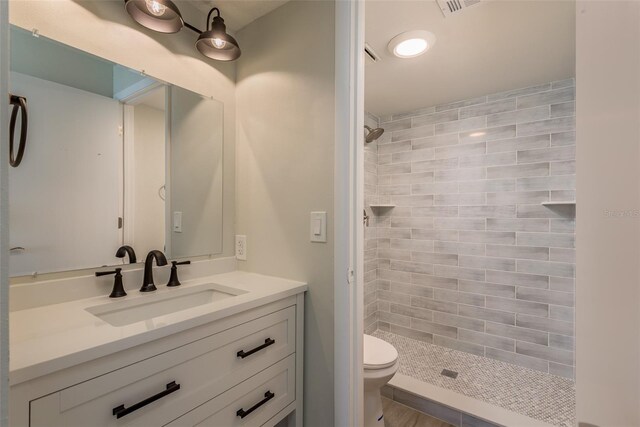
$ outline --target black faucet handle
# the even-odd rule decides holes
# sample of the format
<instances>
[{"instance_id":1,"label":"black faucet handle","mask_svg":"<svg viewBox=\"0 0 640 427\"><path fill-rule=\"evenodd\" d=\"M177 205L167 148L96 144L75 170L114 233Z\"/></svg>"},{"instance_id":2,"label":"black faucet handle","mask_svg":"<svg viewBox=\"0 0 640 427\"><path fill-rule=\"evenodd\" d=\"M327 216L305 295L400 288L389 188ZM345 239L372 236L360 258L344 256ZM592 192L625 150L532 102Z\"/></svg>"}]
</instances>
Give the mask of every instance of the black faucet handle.
<instances>
[{"instance_id":1,"label":"black faucet handle","mask_svg":"<svg viewBox=\"0 0 640 427\"><path fill-rule=\"evenodd\" d=\"M124 289L123 282L122 273L121 275L122 268L116 268L115 270L110 271L96 272L95 274L97 277L101 276L110 275L115 275L113 288L109 297L112 298L116 298L123 297L127 295Z\"/></svg>"},{"instance_id":2,"label":"black faucet handle","mask_svg":"<svg viewBox=\"0 0 640 427\"><path fill-rule=\"evenodd\" d=\"M186 265L191 263L190 259L185 261L181 261L181 262L176 261L172 261L172 264L170 278L167 284L168 287L176 287L181 285L181 284L178 278L177 266L180 265Z\"/></svg>"},{"instance_id":3,"label":"black faucet handle","mask_svg":"<svg viewBox=\"0 0 640 427\"><path fill-rule=\"evenodd\" d=\"M109 271L95 272L95 275L98 277L108 275L121 275L122 268L116 268L115 270Z\"/></svg>"}]
</instances>

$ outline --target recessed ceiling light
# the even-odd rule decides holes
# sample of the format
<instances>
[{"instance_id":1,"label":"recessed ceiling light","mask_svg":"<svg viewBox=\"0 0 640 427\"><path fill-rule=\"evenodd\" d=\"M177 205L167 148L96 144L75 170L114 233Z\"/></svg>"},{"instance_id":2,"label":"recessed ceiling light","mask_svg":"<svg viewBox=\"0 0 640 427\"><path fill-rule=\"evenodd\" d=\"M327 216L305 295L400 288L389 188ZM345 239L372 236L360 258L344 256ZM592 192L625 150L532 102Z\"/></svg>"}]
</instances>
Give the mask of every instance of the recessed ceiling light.
<instances>
[{"instance_id":1,"label":"recessed ceiling light","mask_svg":"<svg viewBox=\"0 0 640 427\"><path fill-rule=\"evenodd\" d=\"M400 58L411 58L416 57L424 53L434 45L436 39L433 33L423 30L415 30L402 33L396 36L389 42L388 47L389 51L394 55Z\"/></svg>"}]
</instances>

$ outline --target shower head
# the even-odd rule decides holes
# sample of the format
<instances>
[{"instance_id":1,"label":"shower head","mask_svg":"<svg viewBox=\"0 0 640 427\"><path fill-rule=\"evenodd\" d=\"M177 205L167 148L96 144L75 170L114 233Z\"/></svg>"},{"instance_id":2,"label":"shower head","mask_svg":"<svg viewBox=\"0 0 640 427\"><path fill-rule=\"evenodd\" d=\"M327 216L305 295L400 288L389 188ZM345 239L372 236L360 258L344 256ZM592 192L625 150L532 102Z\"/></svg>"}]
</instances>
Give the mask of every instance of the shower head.
<instances>
[{"instance_id":1,"label":"shower head","mask_svg":"<svg viewBox=\"0 0 640 427\"><path fill-rule=\"evenodd\" d=\"M366 125L364 127L368 132L366 136L365 137L365 142L368 143L372 142L376 140L384 133L384 129L382 128L377 128L373 129Z\"/></svg>"}]
</instances>

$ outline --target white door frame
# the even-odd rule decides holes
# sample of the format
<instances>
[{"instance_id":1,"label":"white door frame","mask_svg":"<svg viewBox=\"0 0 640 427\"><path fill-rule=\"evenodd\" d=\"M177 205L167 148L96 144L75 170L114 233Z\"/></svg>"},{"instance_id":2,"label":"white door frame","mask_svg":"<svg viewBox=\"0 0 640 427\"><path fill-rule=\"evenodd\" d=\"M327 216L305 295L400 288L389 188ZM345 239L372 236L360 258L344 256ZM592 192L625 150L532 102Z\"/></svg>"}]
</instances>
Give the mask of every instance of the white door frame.
<instances>
[{"instance_id":1,"label":"white door frame","mask_svg":"<svg viewBox=\"0 0 640 427\"><path fill-rule=\"evenodd\" d=\"M8 140L8 99L9 57L9 27L8 10L9 6L7 1L0 1L0 132L0 426L8 426L9 352L8 298L9 294L9 227L8 186L9 153Z\"/></svg>"},{"instance_id":2,"label":"white door frame","mask_svg":"<svg viewBox=\"0 0 640 427\"><path fill-rule=\"evenodd\" d=\"M334 407L335 427L360 427L363 423L363 282L364 228L362 218L364 199L364 9L364 0L336 0L336 40L335 44L336 130L334 189L335 193L334 298Z\"/></svg>"}]
</instances>

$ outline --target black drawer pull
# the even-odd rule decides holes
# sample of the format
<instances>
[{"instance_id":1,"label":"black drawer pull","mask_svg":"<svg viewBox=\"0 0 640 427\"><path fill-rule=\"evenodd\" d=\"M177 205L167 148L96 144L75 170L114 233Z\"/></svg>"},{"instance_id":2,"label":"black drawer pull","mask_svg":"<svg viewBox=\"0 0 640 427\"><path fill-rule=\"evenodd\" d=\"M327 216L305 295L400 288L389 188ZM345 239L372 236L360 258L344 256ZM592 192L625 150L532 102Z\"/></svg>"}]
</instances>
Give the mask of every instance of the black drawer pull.
<instances>
[{"instance_id":1,"label":"black drawer pull","mask_svg":"<svg viewBox=\"0 0 640 427\"><path fill-rule=\"evenodd\" d=\"M238 351L237 353L237 357L244 358L245 358L269 346L275 343L275 340L270 338L265 339L265 343L253 349L246 352L242 350Z\"/></svg>"},{"instance_id":2,"label":"black drawer pull","mask_svg":"<svg viewBox=\"0 0 640 427\"><path fill-rule=\"evenodd\" d=\"M275 394L270 391L268 391L264 394L265 398L256 404L246 411L245 412L242 408L238 410L236 414L242 419L244 418L264 404L270 400L275 397Z\"/></svg>"},{"instance_id":3,"label":"black drawer pull","mask_svg":"<svg viewBox=\"0 0 640 427\"><path fill-rule=\"evenodd\" d=\"M128 408L123 404L113 409L113 415L118 419L119 419L135 411L168 395L177 391L181 388L180 384L175 384L177 382L173 381L166 385L166 390L159 393L135 404Z\"/></svg>"}]
</instances>

